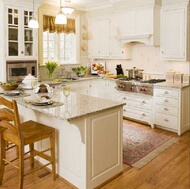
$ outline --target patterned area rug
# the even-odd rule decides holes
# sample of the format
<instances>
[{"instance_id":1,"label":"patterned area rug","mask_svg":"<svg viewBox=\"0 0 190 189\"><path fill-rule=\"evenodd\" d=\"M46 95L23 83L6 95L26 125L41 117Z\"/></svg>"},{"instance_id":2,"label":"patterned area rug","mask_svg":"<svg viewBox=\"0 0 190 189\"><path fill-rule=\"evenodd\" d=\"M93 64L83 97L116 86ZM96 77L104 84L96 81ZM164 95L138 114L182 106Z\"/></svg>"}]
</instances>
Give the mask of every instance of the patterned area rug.
<instances>
[{"instance_id":1,"label":"patterned area rug","mask_svg":"<svg viewBox=\"0 0 190 189\"><path fill-rule=\"evenodd\" d=\"M134 126L126 125L128 124L123 124L123 163L131 166L137 169L141 168L143 166L149 162L173 144L179 140L179 138L177 137L173 137L153 132L153 131L140 128Z\"/></svg>"}]
</instances>

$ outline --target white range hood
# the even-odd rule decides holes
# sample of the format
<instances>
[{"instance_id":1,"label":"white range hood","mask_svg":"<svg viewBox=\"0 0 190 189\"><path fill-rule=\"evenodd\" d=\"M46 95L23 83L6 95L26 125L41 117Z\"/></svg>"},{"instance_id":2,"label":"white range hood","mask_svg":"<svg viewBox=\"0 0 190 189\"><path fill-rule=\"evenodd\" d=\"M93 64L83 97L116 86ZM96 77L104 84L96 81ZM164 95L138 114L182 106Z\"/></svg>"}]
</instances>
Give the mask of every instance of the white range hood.
<instances>
[{"instance_id":1,"label":"white range hood","mask_svg":"<svg viewBox=\"0 0 190 189\"><path fill-rule=\"evenodd\" d=\"M135 35L119 36L115 38L119 41L120 41L120 42L122 46L127 44L130 43L142 43L148 46L152 46L153 35L151 34L146 34L144 35Z\"/></svg>"}]
</instances>

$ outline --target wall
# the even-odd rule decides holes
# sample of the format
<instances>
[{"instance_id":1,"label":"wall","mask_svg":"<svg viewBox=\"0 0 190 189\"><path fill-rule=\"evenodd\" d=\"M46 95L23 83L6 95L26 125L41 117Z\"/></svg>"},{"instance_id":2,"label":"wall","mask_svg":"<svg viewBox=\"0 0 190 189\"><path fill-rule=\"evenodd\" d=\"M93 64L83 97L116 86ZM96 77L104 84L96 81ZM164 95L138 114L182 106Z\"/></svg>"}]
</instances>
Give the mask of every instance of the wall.
<instances>
[{"instance_id":1,"label":"wall","mask_svg":"<svg viewBox=\"0 0 190 189\"><path fill-rule=\"evenodd\" d=\"M172 62L160 60L160 48L158 47L150 47L146 46L143 44L137 44L132 46L132 59L130 60L106 60L106 68L115 74L116 74L116 70L115 69L117 64L121 64L125 75L127 75L126 69L131 69L135 67L139 69L143 69L145 73L149 74L154 78L165 78L165 73L168 71L172 70L187 74L190 74L190 62Z\"/></svg>"}]
</instances>

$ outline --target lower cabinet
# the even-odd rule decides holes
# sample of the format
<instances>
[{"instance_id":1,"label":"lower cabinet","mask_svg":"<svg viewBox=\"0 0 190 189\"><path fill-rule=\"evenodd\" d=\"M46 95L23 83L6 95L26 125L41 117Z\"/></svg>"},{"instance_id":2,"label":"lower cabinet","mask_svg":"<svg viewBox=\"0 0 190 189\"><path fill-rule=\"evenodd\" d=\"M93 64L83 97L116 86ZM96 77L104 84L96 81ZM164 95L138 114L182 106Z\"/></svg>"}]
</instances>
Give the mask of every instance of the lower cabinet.
<instances>
[{"instance_id":1,"label":"lower cabinet","mask_svg":"<svg viewBox=\"0 0 190 189\"><path fill-rule=\"evenodd\" d=\"M155 86L154 93L154 124L158 127L175 132L177 132L179 136L180 135L184 132L188 130L189 130L190 126L189 121L190 123L190 117L189 119L190 111L190 87L186 87L181 89Z\"/></svg>"},{"instance_id":2,"label":"lower cabinet","mask_svg":"<svg viewBox=\"0 0 190 189\"><path fill-rule=\"evenodd\" d=\"M153 126L153 122L152 105L152 96L151 96L136 94L133 93L133 94L126 92L120 92L121 96L121 100L125 103L126 103L123 110L124 110L123 115L123 116L127 118L131 118L140 121L145 122L151 125L152 128Z\"/></svg>"},{"instance_id":3,"label":"lower cabinet","mask_svg":"<svg viewBox=\"0 0 190 189\"><path fill-rule=\"evenodd\" d=\"M89 79L88 81L72 82L68 84L71 88L71 91L76 92L82 94L86 94L86 96L89 92Z\"/></svg>"}]
</instances>

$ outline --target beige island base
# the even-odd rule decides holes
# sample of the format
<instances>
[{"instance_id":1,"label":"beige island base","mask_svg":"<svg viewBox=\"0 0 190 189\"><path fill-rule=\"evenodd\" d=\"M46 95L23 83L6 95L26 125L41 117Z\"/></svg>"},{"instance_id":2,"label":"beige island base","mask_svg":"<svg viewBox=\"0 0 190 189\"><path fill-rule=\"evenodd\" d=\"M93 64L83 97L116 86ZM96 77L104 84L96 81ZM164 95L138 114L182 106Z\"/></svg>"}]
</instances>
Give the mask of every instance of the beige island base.
<instances>
[{"instance_id":1,"label":"beige island base","mask_svg":"<svg viewBox=\"0 0 190 189\"><path fill-rule=\"evenodd\" d=\"M21 117L23 121L30 119L52 126L56 129L56 170L57 174L78 188L83 189L91 189L97 187L111 178L122 172L122 128L123 106L124 104L119 102L92 97L85 95L71 93L67 100L61 99L64 105L53 107L40 107L25 103L22 97L17 99ZM49 144L45 140L37 144L37 147L42 149ZM42 159L39 159L40 163L44 163Z\"/></svg>"}]
</instances>

